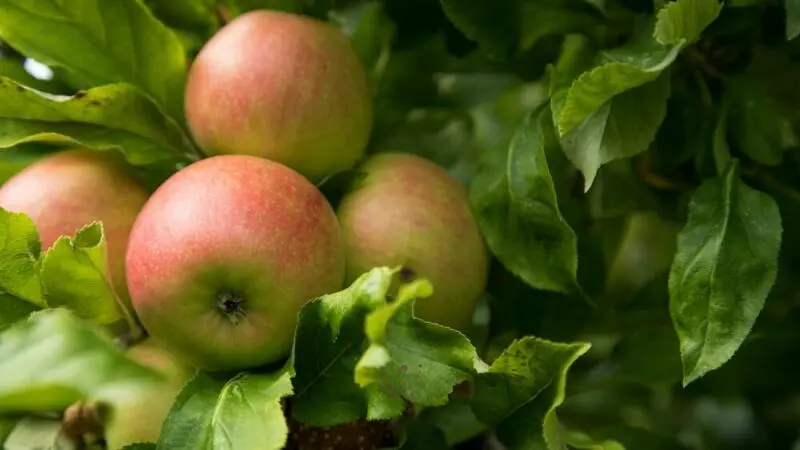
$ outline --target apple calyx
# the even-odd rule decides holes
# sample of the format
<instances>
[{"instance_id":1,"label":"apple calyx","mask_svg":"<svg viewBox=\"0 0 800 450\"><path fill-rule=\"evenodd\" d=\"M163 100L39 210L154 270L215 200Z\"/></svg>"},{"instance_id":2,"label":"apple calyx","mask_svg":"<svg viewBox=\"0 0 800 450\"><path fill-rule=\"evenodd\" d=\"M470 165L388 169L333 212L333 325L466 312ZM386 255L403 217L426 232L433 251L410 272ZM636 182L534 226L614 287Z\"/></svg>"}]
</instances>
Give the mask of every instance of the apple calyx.
<instances>
[{"instance_id":1,"label":"apple calyx","mask_svg":"<svg viewBox=\"0 0 800 450\"><path fill-rule=\"evenodd\" d=\"M234 325L238 324L241 319L245 316L245 312L244 308L245 302L244 298L240 295L228 290L222 290L217 295L217 307L230 321Z\"/></svg>"}]
</instances>

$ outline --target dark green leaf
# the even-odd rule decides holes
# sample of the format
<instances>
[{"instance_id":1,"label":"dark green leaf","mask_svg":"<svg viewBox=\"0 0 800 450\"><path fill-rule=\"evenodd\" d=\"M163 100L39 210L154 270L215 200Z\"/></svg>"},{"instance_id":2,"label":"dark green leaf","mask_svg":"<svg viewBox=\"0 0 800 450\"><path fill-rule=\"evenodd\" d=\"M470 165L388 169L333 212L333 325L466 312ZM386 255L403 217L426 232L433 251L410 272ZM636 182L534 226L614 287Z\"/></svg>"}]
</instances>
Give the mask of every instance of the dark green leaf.
<instances>
[{"instance_id":1,"label":"dark green leaf","mask_svg":"<svg viewBox=\"0 0 800 450\"><path fill-rule=\"evenodd\" d=\"M721 177L704 182L696 191L689 207L689 216L685 227L679 236L676 256L671 269L669 281L671 315L679 338L683 369L683 384L688 384L720 366L732 357L749 333L764 304L765 299L775 280L777 272L777 259L781 244L782 228L780 213L774 200L766 194L753 189L739 179L738 164L733 162Z\"/></svg>"},{"instance_id":2,"label":"dark green leaf","mask_svg":"<svg viewBox=\"0 0 800 450\"><path fill-rule=\"evenodd\" d=\"M0 77L0 139L0 148L6 148L25 142L38 141L82 146L100 150L120 149L132 164L144 164L167 159L190 160L199 157L194 147L178 125L159 111L157 106L131 86L124 84L117 84L100 87L79 93L71 97L47 95L24 87L8 79Z\"/></svg>"},{"instance_id":3,"label":"dark green leaf","mask_svg":"<svg viewBox=\"0 0 800 450\"><path fill-rule=\"evenodd\" d=\"M436 406L445 404L455 385L470 378L474 372L478 357L474 348L467 337L454 330L416 318L413 313L415 302L423 301L433 293L433 286L425 279L401 286L396 299L391 303L375 310L366 317L366 333L371 343L355 367L355 381L362 387L374 387L384 395L396 398L396 403L402 404L402 398L416 406Z\"/></svg>"},{"instance_id":4,"label":"dark green leaf","mask_svg":"<svg viewBox=\"0 0 800 450\"><path fill-rule=\"evenodd\" d=\"M343 291L327 295L307 303L300 311L292 356L295 374L293 381L295 392L293 399L293 415L301 422L316 426L330 426L353 421L366 417L373 419L393 417L401 414L404 405L381 394L373 389L364 390L359 388L354 379L354 371L357 363L367 345L364 327L364 320L368 313L385 303L395 270L387 268L376 268L364 274Z\"/></svg>"},{"instance_id":5,"label":"dark green leaf","mask_svg":"<svg viewBox=\"0 0 800 450\"><path fill-rule=\"evenodd\" d=\"M562 34L574 32L587 32L591 33L592 29L602 23L599 17L582 9L571 8L570 2L566 2L558 0L542 0L533 2L524 2L522 8L522 34L520 48L524 50L532 47L543 38L551 34Z\"/></svg>"},{"instance_id":6,"label":"dark green leaf","mask_svg":"<svg viewBox=\"0 0 800 450\"><path fill-rule=\"evenodd\" d=\"M695 42L700 36L703 30L716 19L722 9L723 5L716 0L676 0L665 5L658 13L654 33L654 38L663 45L680 44L688 45Z\"/></svg>"},{"instance_id":7,"label":"dark green leaf","mask_svg":"<svg viewBox=\"0 0 800 450\"><path fill-rule=\"evenodd\" d=\"M0 76L9 78L20 84L45 92L57 94L62 94L67 92L66 87L59 83L54 81L41 80L34 77L23 67L23 60L13 59L0 59Z\"/></svg>"},{"instance_id":8,"label":"dark green leaf","mask_svg":"<svg viewBox=\"0 0 800 450\"><path fill-rule=\"evenodd\" d=\"M271 374L255 374L241 373L226 381L215 379L199 371L184 387L178 395L163 425L157 448L173 450L236 450L246 448L271 449L278 450L284 448L288 437L288 427L282 408L282 399L293 393L289 370L281 370Z\"/></svg>"},{"instance_id":9,"label":"dark green leaf","mask_svg":"<svg viewBox=\"0 0 800 450\"><path fill-rule=\"evenodd\" d=\"M355 49L370 77L373 92L377 92L377 88L384 70L389 60L391 52L391 46L395 32L395 27L391 20L386 14L384 6L376 0L362 3L358 3L346 9L334 12L332 16L339 24L343 31L350 39Z\"/></svg>"},{"instance_id":10,"label":"dark green leaf","mask_svg":"<svg viewBox=\"0 0 800 450\"><path fill-rule=\"evenodd\" d=\"M0 413L25 412L60 411L76 401L87 400L110 402L135 394L143 384L157 382L162 378L158 373L130 360L109 338L76 317L70 312L61 308L34 312L28 320L18 323L4 330L0 337Z\"/></svg>"},{"instance_id":11,"label":"dark green leaf","mask_svg":"<svg viewBox=\"0 0 800 450\"><path fill-rule=\"evenodd\" d=\"M451 447L479 435L487 430L487 425L479 421L472 408L469 396L454 394L447 404L438 407L426 408L419 417L417 423L426 424L438 430L446 444Z\"/></svg>"},{"instance_id":12,"label":"dark green leaf","mask_svg":"<svg viewBox=\"0 0 800 450\"><path fill-rule=\"evenodd\" d=\"M502 442L509 450L526 449L548 450L566 448L555 411L564 401L567 373L571 365L589 350L590 345L585 343L557 343L533 337L525 337L514 342L494 361L488 371L479 375L476 381L473 409L480 420L496 427L498 436Z\"/></svg>"},{"instance_id":13,"label":"dark green leaf","mask_svg":"<svg viewBox=\"0 0 800 450\"><path fill-rule=\"evenodd\" d=\"M4 292L0 294L0 331L18 321L27 317L33 312L39 309L38 307L31 303L20 299L10 294Z\"/></svg>"},{"instance_id":14,"label":"dark green leaf","mask_svg":"<svg viewBox=\"0 0 800 450\"><path fill-rule=\"evenodd\" d=\"M788 146L785 142L784 136L792 131L790 122L783 112L779 101L771 96L766 85L767 80L746 76L741 76L730 79L729 84L730 106L728 112L728 130L734 139L733 143L738 147L750 158L764 165L778 165L782 161L783 151Z\"/></svg>"},{"instance_id":15,"label":"dark green leaf","mask_svg":"<svg viewBox=\"0 0 800 450\"><path fill-rule=\"evenodd\" d=\"M221 25L221 21L217 11L217 0L144 0L144 2L149 8L153 14L169 26L185 30L196 30L204 34L210 35Z\"/></svg>"},{"instance_id":16,"label":"dark green leaf","mask_svg":"<svg viewBox=\"0 0 800 450\"><path fill-rule=\"evenodd\" d=\"M470 197L477 214L478 222L491 250L507 268L535 288L571 293L576 288L577 256L577 243L575 233L560 213L555 189L545 154L545 147L555 140L549 115L545 109L536 115L527 119L519 128L509 146L496 148L486 155L482 167L470 186Z\"/></svg>"},{"instance_id":17,"label":"dark green leaf","mask_svg":"<svg viewBox=\"0 0 800 450\"><path fill-rule=\"evenodd\" d=\"M107 249L102 223L94 222L77 231L75 237L61 236L43 256L41 262L41 279L46 301L49 307L68 307L80 317L102 324L110 324L123 318L120 303L110 282L107 264Z\"/></svg>"},{"instance_id":18,"label":"dark green leaf","mask_svg":"<svg viewBox=\"0 0 800 450\"><path fill-rule=\"evenodd\" d=\"M615 369L617 378L622 380L654 385L661 384L670 385L679 381L681 377L680 349L677 338L670 329L653 328L642 330L626 336L615 346L611 359Z\"/></svg>"},{"instance_id":19,"label":"dark green leaf","mask_svg":"<svg viewBox=\"0 0 800 450\"><path fill-rule=\"evenodd\" d=\"M0 37L26 55L48 65L66 68L82 82L93 86L121 82L132 84L149 95L175 119L183 121L183 92L186 74L187 61L179 39L150 13L140 0L97 0L89 2L54 2L50 0L1 0L0 5Z\"/></svg>"},{"instance_id":20,"label":"dark green leaf","mask_svg":"<svg viewBox=\"0 0 800 450\"><path fill-rule=\"evenodd\" d=\"M468 37L479 44L482 49L489 55L501 58L509 56L516 50L521 36L522 20L522 0L510 0L499 2L488 0L440 0L442 6L450 21Z\"/></svg>"}]
</instances>

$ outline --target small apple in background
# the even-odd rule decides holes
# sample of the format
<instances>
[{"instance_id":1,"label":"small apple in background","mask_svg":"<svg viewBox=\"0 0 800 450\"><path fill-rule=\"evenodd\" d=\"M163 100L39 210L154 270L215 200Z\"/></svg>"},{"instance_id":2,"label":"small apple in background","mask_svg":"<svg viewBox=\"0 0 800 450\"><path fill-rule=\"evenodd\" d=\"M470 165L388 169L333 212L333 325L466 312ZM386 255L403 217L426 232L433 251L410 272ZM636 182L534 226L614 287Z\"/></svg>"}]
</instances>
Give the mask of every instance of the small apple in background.
<instances>
[{"instance_id":1,"label":"small apple in background","mask_svg":"<svg viewBox=\"0 0 800 450\"><path fill-rule=\"evenodd\" d=\"M236 370L275 362L289 355L299 309L308 301L323 294L342 290L345 266L342 236L334 211L318 189L298 173L281 164L257 157L241 155L221 155L201 160L179 171L158 188L140 213L132 231L127 256L127 273L133 306L142 324L152 338L162 343L193 366L212 371Z\"/></svg>"},{"instance_id":2,"label":"small apple in background","mask_svg":"<svg viewBox=\"0 0 800 450\"><path fill-rule=\"evenodd\" d=\"M347 37L331 24L312 18L285 12L261 10L249 12L237 17L214 35L199 52L189 71L185 99L185 108L188 125L197 143L210 154L241 154L258 156L285 164L315 183L336 172L351 168L364 153L371 131L373 120L372 100L365 70Z\"/></svg>"},{"instance_id":3,"label":"small apple in background","mask_svg":"<svg viewBox=\"0 0 800 450\"><path fill-rule=\"evenodd\" d=\"M47 250L61 235L73 236L77 230L94 221L102 221L108 250L109 275L116 293L124 302L129 303L124 264L129 233L138 213L149 197L148 191L133 179L125 162L114 154L81 149L70 149L47 156L21 170L0 187L0 207L11 212L21 212L29 215L37 227L42 243L42 250Z\"/></svg>"},{"instance_id":4,"label":"small apple in background","mask_svg":"<svg viewBox=\"0 0 800 450\"><path fill-rule=\"evenodd\" d=\"M489 255L469 205L466 188L435 163L414 155L403 153L378 153L367 160L357 169L364 174L355 187L344 195L337 210L345 241L347 268L346 284L352 282L360 275L376 266L401 266L400 279L426 278L433 284L434 294L416 303L415 312L418 317L463 331L470 327L477 302L485 289L488 275Z\"/></svg>"},{"instance_id":5,"label":"small apple in background","mask_svg":"<svg viewBox=\"0 0 800 450\"><path fill-rule=\"evenodd\" d=\"M171 353L151 340L147 340L127 350L129 356L134 360L162 373L166 379L162 382L142 389L138 395L129 397L125 402L110 405L110 414L104 425L104 434L108 450L118 450L130 444L145 442L157 442L164 421L177 395L183 386L194 374L195 370L183 364Z\"/></svg>"}]
</instances>

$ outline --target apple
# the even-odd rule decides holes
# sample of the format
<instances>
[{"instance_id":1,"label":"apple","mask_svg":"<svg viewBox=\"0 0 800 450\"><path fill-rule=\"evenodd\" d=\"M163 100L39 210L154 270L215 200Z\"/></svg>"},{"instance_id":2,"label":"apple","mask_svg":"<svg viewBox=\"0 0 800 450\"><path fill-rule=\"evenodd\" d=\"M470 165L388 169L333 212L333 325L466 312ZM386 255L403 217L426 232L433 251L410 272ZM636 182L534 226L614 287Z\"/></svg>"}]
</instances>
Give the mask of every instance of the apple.
<instances>
[{"instance_id":1,"label":"apple","mask_svg":"<svg viewBox=\"0 0 800 450\"><path fill-rule=\"evenodd\" d=\"M200 160L177 172L157 189L142 210L132 230L127 256L127 274L134 309L149 335L186 360L190 365L211 371L234 370L268 364L289 355L299 310L306 302L324 294L341 290L345 273L344 246L340 228L333 209L318 189L299 173L277 162L246 155L219 155Z\"/></svg>"},{"instance_id":2,"label":"apple","mask_svg":"<svg viewBox=\"0 0 800 450\"><path fill-rule=\"evenodd\" d=\"M96 152L84 149L69 149L45 157L21 170L0 187L0 206L8 211L24 213L31 217L38 230L43 249L48 249L61 235L73 236L77 230L94 221L102 221L106 240L110 281L117 294L125 303L129 303L124 264L129 234L138 213L148 199L149 192L131 177L129 168L122 159L110 153Z\"/></svg>"},{"instance_id":3,"label":"apple","mask_svg":"<svg viewBox=\"0 0 800 450\"><path fill-rule=\"evenodd\" d=\"M346 283L350 283L363 273L377 266L402 266L399 279L406 281L419 277L427 278L433 285L434 295L416 302L415 313L419 318L463 331L470 328L477 302L485 289L488 277L489 255L468 201L466 188L439 166L424 158L406 153L379 153L370 157L358 169L363 175L356 185L343 196L337 211L344 236L346 251Z\"/></svg>"},{"instance_id":4,"label":"apple","mask_svg":"<svg viewBox=\"0 0 800 450\"><path fill-rule=\"evenodd\" d=\"M150 442L157 442L164 422L178 393L194 373L194 369L184 364L174 355L152 340L148 339L128 350L128 356L141 364L160 372L164 375L164 381L144 388L134 396L129 396L125 401L112 404L104 425L104 436L108 450L118 450L135 443Z\"/></svg>"},{"instance_id":5,"label":"apple","mask_svg":"<svg viewBox=\"0 0 800 450\"><path fill-rule=\"evenodd\" d=\"M329 175L352 167L364 154L373 123L373 106L366 72L350 42L340 30L323 21L287 12L258 10L240 15L215 34L202 48L190 68L185 93L185 109L188 126L197 143L210 154L240 154L258 156L282 163L299 172L315 183Z\"/></svg>"}]
</instances>

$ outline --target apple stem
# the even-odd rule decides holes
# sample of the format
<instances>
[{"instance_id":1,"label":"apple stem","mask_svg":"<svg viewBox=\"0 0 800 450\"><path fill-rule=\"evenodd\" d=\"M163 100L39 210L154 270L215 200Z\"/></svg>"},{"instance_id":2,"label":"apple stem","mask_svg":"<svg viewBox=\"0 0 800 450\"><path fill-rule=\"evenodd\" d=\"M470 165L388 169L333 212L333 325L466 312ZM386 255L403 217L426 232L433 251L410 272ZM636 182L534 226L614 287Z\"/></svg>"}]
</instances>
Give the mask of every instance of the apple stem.
<instances>
[{"instance_id":1,"label":"apple stem","mask_svg":"<svg viewBox=\"0 0 800 450\"><path fill-rule=\"evenodd\" d=\"M116 301L122 313L123 317L129 328L129 339L131 344L138 342L144 337L144 331L134 316L116 292L112 290Z\"/></svg>"}]
</instances>

